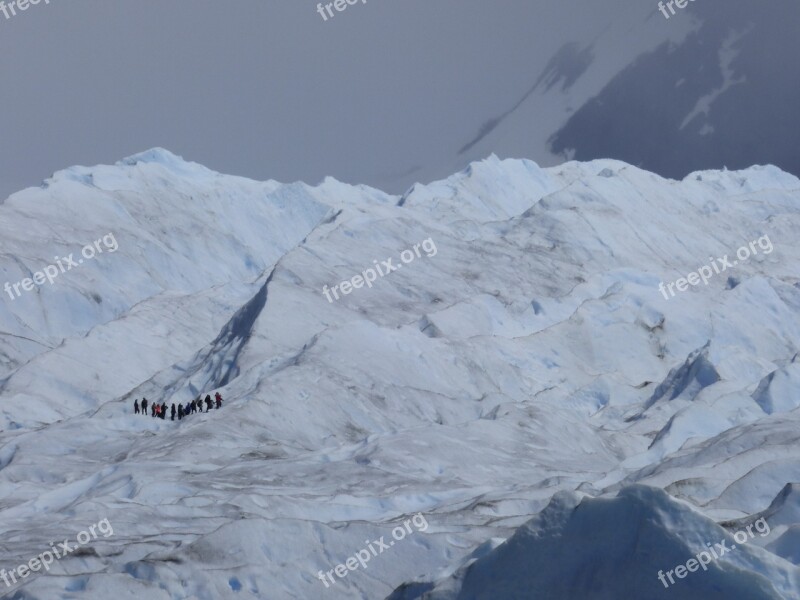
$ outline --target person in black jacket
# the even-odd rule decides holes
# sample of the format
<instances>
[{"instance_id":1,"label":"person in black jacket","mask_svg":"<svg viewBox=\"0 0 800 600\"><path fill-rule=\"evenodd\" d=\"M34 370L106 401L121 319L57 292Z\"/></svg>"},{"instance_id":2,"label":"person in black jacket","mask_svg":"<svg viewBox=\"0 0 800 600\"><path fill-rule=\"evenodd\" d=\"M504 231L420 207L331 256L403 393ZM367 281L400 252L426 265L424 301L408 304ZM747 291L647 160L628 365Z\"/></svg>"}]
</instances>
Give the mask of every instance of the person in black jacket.
<instances>
[{"instance_id":1,"label":"person in black jacket","mask_svg":"<svg viewBox=\"0 0 800 600\"><path fill-rule=\"evenodd\" d=\"M148 402L146 398L143 398L142 402L141 407L142 414L146 416L147 412Z\"/></svg>"},{"instance_id":2,"label":"person in black jacket","mask_svg":"<svg viewBox=\"0 0 800 600\"><path fill-rule=\"evenodd\" d=\"M172 403L171 408L171 420L173 421L175 420L176 412L176 407L174 403Z\"/></svg>"},{"instance_id":3,"label":"person in black jacket","mask_svg":"<svg viewBox=\"0 0 800 600\"><path fill-rule=\"evenodd\" d=\"M177 412L179 421L180 420L182 420L184 412L183 407L184 406L180 403L179 402Z\"/></svg>"},{"instance_id":4,"label":"person in black jacket","mask_svg":"<svg viewBox=\"0 0 800 600\"><path fill-rule=\"evenodd\" d=\"M139 414L140 412L139 404L138 399L135 399L134 406L135 414Z\"/></svg>"}]
</instances>

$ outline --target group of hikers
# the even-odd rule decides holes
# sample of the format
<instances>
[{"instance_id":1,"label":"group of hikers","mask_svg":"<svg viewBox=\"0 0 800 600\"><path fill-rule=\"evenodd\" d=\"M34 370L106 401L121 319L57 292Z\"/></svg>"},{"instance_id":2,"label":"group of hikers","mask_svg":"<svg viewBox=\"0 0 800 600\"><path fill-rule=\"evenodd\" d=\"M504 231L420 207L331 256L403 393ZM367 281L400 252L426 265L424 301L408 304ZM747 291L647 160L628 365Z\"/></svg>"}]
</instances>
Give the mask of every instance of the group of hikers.
<instances>
[{"instance_id":1,"label":"group of hikers","mask_svg":"<svg viewBox=\"0 0 800 600\"><path fill-rule=\"evenodd\" d=\"M151 417L165 419L167 412L167 403L160 404L156 402L149 403L147 399L143 398L140 405L138 398L134 403L134 414L148 415L148 404L150 407L150 413ZM203 403L202 394L195 399L185 405L179 403L176 410L176 404L172 402L171 409L171 420L175 421L176 413L179 420L192 413L203 412ZM209 412L214 404L210 395L206 395L205 400L206 412ZM218 391L215 395L216 410L222 407L222 396Z\"/></svg>"}]
</instances>

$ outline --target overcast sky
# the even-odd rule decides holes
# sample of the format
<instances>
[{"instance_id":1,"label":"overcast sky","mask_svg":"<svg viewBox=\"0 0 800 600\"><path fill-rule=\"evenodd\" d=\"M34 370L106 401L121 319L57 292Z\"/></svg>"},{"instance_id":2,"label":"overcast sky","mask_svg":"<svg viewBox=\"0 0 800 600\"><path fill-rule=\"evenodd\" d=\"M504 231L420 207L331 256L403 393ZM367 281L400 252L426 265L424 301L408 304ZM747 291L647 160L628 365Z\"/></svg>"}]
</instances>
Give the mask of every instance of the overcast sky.
<instances>
[{"instance_id":1,"label":"overcast sky","mask_svg":"<svg viewBox=\"0 0 800 600\"><path fill-rule=\"evenodd\" d=\"M503 98L525 91L534 75L529 65L536 40L551 35L555 51L564 37L542 25L541 11L532 0L367 0L324 22L312 0L239 0L232 2L201 0L141 0L137 1L53 0L30 7L10 19L0 18L0 107L0 196L42 180L56 170L75 164L108 163L157 145L220 171L264 179L319 181L326 173L345 181L403 186L414 179L401 173L415 165L415 149L451 154L469 140L489 113L504 109Z\"/></svg>"},{"instance_id":2,"label":"overcast sky","mask_svg":"<svg viewBox=\"0 0 800 600\"><path fill-rule=\"evenodd\" d=\"M419 178L447 176L470 157L457 155L488 119L504 113L529 90L553 55L569 41L588 45L605 36L610 75L637 54L628 48L664 31L677 35L690 20L674 18L668 24L649 3L633 0L539 2L535 0L372 0L354 5L324 22L312 0L103 0L44 0L7 20L0 14L0 198L38 182L55 171L76 164L110 163L157 145L218 171L262 179L319 181L327 174L350 183L366 183L399 193ZM479 147L476 151L518 156L526 144ZM640 8L634 26L621 21L634 5ZM585 84L603 80L602 59ZM536 114L524 122L535 128Z\"/></svg>"}]
</instances>

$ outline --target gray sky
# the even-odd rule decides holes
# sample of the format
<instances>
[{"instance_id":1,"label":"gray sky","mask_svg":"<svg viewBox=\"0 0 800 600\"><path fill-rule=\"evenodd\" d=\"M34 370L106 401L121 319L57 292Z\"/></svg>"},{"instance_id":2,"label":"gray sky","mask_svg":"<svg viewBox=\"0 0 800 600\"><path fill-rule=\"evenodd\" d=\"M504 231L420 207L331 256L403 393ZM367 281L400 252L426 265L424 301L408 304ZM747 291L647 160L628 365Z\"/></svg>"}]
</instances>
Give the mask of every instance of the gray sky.
<instances>
[{"instance_id":1,"label":"gray sky","mask_svg":"<svg viewBox=\"0 0 800 600\"><path fill-rule=\"evenodd\" d=\"M48 6L42 2L9 19L0 16L0 179L0 198L47 178L53 171L77 164L109 163L158 145L218 171L262 179L318 181L327 174L349 183L366 183L399 193L415 181L443 177L490 152L548 162L543 142L557 126L554 110L573 111L640 52L667 38L683 36L690 20L679 14L668 22L656 13L655 4L637 0L561 0L557 3L532 0L373 0L351 6L326 22L320 17L312 0L115 0L51 0ZM458 153L491 118L504 114L529 92L552 57L569 42L577 42L574 55L593 62L587 76L540 112L536 97L526 100L528 112L518 111L518 121L467 154ZM580 61L563 68L582 68Z\"/></svg>"},{"instance_id":2,"label":"gray sky","mask_svg":"<svg viewBox=\"0 0 800 600\"><path fill-rule=\"evenodd\" d=\"M56 170L75 164L108 163L157 145L220 171L264 179L319 181L326 173L348 182L393 185L399 192L415 178L401 173L416 165L456 153L490 114L507 108L503 100L524 92L536 75L530 67L531 55L544 36L551 36L554 51L562 43L560 34L542 26L540 3L527 0L367 0L323 22L312 0L239 0L232 2L201 0L142 0L138 1L54 0L47 6L43 2L8 20L0 18L0 106L6 107L0 121L0 196L42 180Z\"/></svg>"},{"instance_id":3,"label":"gray sky","mask_svg":"<svg viewBox=\"0 0 800 600\"><path fill-rule=\"evenodd\" d=\"M476 110L453 99L470 95L479 106L493 97L484 87L499 85L505 77L494 71L492 58L526 53L525 40L537 12L529 1L407 0L401 3L380 0L354 5L325 23L310 0L240 0L233 2L202 0L144 0L138 1L50 0L0 23L0 104L6 109L0 119L0 195L39 182L55 170L75 164L107 163L157 145L218 170L263 179L316 181L328 173L346 181L382 182L392 178L391 165L413 162L412 145L441 143L437 128L451 129ZM492 35L493 54L486 53L485 36ZM506 68L506 76L520 68L518 59Z\"/></svg>"}]
</instances>

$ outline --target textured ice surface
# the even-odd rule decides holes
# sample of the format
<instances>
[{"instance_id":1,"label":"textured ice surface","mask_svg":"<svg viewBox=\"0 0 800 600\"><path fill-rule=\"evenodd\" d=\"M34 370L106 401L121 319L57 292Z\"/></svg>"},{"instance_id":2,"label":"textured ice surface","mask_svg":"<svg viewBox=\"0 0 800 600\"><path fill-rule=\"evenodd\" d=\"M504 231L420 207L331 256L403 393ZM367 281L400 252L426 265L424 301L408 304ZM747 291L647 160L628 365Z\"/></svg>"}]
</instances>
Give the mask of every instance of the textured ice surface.
<instances>
[{"instance_id":1,"label":"textured ice surface","mask_svg":"<svg viewBox=\"0 0 800 600\"><path fill-rule=\"evenodd\" d=\"M797 235L800 230L800 180L771 167L706 173L672 181L612 160L541 169L532 162L489 158L444 181L418 186L402 197L328 179L318 186L253 181L218 174L157 149L110 166L70 168L0 205L0 274L12 284L112 231L119 246L0 306L0 568L12 569L106 517L115 533L25 579L18 598L309 598L384 598L406 581L406 599L437 586L437 598L516 598L500 581L534 583L543 598L612 598L612 590L635 589L654 599L664 589L652 567L671 569L702 535L724 535L716 523L746 519L767 509L800 474L796 360L800 340ZM701 590L753 589L748 598L797 598L796 503L793 491L777 511L774 533L708 573L695 573L668 591L674 598L701 598ZM657 288L766 235L775 247L667 300ZM175 423L131 414L134 397L178 402L220 389L225 408ZM430 523L326 588L316 574L329 571L418 512ZM329 304L321 292L389 258L403 267ZM399 254L430 237L437 251L402 264ZM552 504L558 492L587 507L580 520ZM491 549L521 526L519 550ZM470 575L460 570L468 556L485 560ZM553 570L557 554L575 558ZM571 552L558 528L569 529Z\"/></svg>"}]
</instances>

